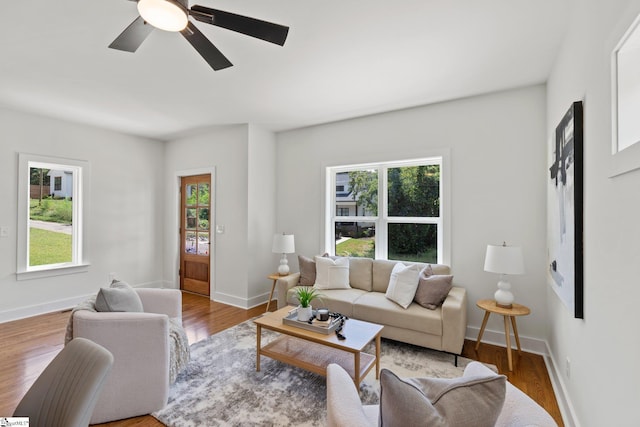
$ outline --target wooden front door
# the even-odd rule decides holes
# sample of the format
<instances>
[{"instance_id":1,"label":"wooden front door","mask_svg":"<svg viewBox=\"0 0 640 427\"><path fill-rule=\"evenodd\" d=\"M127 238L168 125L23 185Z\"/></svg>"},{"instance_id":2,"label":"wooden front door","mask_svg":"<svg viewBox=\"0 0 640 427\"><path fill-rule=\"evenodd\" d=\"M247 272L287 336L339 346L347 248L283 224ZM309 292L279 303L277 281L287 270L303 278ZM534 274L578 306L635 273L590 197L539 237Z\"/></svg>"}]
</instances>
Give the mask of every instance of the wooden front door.
<instances>
[{"instance_id":1,"label":"wooden front door","mask_svg":"<svg viewBox=\"0 0 640 427\"><path fill-rule=\"evenodd\" d=\"M211 174L204 175L181 177L181 219L180 234L181 238L180 275L180 286L182 290L210 296L210 254L211 250L210 239L210 218L212 193L211 188Z\"/></svg>"}]
</instances>

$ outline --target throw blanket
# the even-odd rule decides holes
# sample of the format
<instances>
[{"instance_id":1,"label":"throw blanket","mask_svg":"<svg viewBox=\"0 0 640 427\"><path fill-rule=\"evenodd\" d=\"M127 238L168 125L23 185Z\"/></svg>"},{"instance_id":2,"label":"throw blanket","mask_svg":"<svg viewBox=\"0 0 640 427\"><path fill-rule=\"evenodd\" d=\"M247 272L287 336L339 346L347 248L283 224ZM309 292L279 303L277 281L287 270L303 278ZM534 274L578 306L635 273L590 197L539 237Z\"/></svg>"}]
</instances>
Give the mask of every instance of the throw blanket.
<instances>
[{"instance_id":1,"label":"throw blanket","mask_svg":"<svg viewBox=\"0 0 640 427\"><path fill-rule=\"evenodd\" d=\"M173 384L178 376L187 366L190 360L190 348L188 343L188 339L179 319L175 318L169 318L170 369L169 371L170 377L170 383ZM96 297L94 296L77 305L72 311L67 324L65 336L65 345L73 339L73 316L76 311L83 310L88 310L96 313L95 304Z\"/></svg>"}]
</instances>

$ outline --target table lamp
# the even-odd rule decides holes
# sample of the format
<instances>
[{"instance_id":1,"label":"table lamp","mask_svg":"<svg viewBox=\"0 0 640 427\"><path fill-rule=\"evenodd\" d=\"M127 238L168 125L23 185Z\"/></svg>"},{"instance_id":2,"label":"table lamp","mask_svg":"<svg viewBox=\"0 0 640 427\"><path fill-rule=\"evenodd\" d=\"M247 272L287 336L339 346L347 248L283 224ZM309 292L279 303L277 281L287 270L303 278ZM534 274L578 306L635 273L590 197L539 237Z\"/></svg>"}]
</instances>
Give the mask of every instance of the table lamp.
<instances>
[{"instance_id":1,"label":"table lamp","mask_svg":"<svg viewBox=\"0 0 640 427\"><path fill-rule=\"evenodd\" d=\"M507 275L517 275L524 274L524 265L521 247L515 246L508 246L504 242L502 246L490 245L487 246L484 268L485 271L500 274L500 278L497 285L498 289L494 295L496 301L496 305L503 308L511 308L514 301L514 296L510 290L512 286L507 279Z\"/></svg>"},{"instance_id":2,"label":"table lamp","mask_svg":"<svg viewBox=\"0 0 640 427\"><path fill-rule=\"evenodd\" d=\"M294 235L282 233L273 235L272 253L281 253L282 255L278 269L278 274L282 276L288 275L290 270L288 264L287 256L286 254L295 252Z\"/></svg>"}]
</instances>

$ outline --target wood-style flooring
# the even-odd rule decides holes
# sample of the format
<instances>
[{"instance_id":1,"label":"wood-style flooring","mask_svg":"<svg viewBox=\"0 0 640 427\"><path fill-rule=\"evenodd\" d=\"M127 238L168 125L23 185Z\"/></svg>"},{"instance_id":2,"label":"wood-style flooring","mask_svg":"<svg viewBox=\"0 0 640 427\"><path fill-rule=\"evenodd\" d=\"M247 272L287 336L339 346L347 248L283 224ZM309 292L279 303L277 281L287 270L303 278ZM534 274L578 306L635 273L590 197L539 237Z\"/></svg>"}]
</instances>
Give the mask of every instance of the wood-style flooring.
<instances>
[{"instance_id":1,"label":"wood-style flooring","mask_svg":"<svg viewBox=\"0 0 640 427\"><path fill-rule=\"evenodd\" d=\"M21 398L42 371L62 348L66 326L70 311L47 314L21 320L0 324L0 408L0 417L10 416ZM514 372L508 372L506 352L505 348L482 343L478 351L474 349L475 341L466 341L463 350L463 356L476 360L496 365L499 371L507 376L510 382L525 392L546 409L556 420L559 425L564 426L544 361L542 356L524 352L520 354L514 350ZM211 301L207 298L183 292L183 324L191 344L258 315L265 311L266 304L247 310ZM128 426L153 427L164 426L149 415L105 424L100 426L117 427ZM270 308L275 310L275 303Z\"/></svg>"}]
</instances>

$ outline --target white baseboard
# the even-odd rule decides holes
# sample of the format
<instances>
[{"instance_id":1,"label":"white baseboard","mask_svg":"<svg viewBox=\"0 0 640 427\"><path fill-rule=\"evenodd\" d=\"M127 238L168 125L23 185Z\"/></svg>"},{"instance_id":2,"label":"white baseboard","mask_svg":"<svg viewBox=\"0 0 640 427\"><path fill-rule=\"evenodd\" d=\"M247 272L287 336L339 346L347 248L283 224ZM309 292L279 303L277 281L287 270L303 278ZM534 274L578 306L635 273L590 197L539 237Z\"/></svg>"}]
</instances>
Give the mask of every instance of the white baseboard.
<instances>
[{"instance_id":1,"label":"white baseboard","mask_svg":"<svg viewBox=\"0 0 640 427\"><path fill-rule=\"evenodd\" d=\"M523 336L519 334L520 341L522 350L532 353L547 356L547 346L546 341L541 339ZM504 330L498 331L487 329L485 329L482 339L482 343L487 343L503 347L506 347L506 343ZM480 327L467 326L466 338L470 340L476 341L479 333ZM511 335L511 342L512 348L516 348L516 344L513 332Z\"/></svg>"},{"instance_id":2,"label":"white baseboard","mask_svg":"<svg viewBox=\"0 0 640 427\"><path fill-rule=\"evenodd\" d=\"M570 427L581 427L577 417L571 400L564 383L561 369L557 365L548 346L547 347L547 354L544 358L547 369L562 417L565 426Z\"/></svg>"},{"instance_id":3,"label":"white baseboard","mask_svg":"<svg viewBox=\"0 0 640 427\"><path fill-rule=\"evenodd\" d=\"M226 294L219 292L215 292L212 299L218 302L233 306L244 309L248 309L248 301L246 298L242 298L232 295Z\"/></svg>"},{"instance_id":4,"label":"white baseboard","mask_svg":"<svg viewBox=\"0 0 640 427\"><path fill-rule=\"evenodd\" d=\"M7 310L0 312L0 323L3 323L54 312L69 310L71 309L81 302L96 294L91 292L90 294L80 295L53 301L46 302L29 306L20 307L15 309ZM156 282L150 282L133 285L133 287L158 288L163 288L164 283L161 280Z\"/></svg>"},{"instance_id":5,"label":"white baseboard","mask_svg":"<svg viewBox=\"0 0 640 427\"><path fill-rule=\"evenodd\" d=\"M0 312L0 323L8 322L53 312L68 310L90 297L92 294L84 295L67 298L29 306L16 308L17 309L7 310Z\"/></svg>"}]
</instances>

